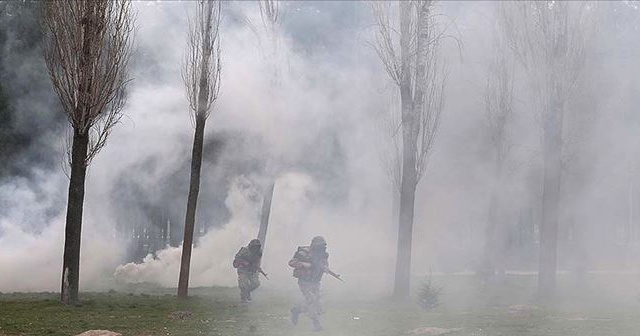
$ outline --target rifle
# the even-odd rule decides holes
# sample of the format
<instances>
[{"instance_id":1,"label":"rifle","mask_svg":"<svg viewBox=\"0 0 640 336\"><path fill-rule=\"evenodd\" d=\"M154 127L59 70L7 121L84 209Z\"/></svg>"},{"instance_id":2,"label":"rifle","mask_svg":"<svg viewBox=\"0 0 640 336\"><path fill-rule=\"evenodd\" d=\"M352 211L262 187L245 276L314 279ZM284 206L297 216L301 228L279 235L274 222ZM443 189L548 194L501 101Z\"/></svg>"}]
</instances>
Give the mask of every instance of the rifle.
<instances>
[{"instance_id":1,"label":"rifle","mask_svg":"<svg viewBox=\"0 0 640 336\"><path fill-rule=\"evenodd\" d=\"M341 275L336 273L332 271L327 267L325 267L324 270L324 272L330 275L344 283L345 282L341 277Z\"/></svg>"},{"instance_id":2,"label":"rifle","mask_svg":"<svg viewBox=\"0 0 640 336\"><path fill-rule=\"evenodd\" d=\"M269 279L268 275L264 272L262 268L259 268L258 270L260 273L261 274L268 280L269 280Z\"/></svg>"}]
</instances>

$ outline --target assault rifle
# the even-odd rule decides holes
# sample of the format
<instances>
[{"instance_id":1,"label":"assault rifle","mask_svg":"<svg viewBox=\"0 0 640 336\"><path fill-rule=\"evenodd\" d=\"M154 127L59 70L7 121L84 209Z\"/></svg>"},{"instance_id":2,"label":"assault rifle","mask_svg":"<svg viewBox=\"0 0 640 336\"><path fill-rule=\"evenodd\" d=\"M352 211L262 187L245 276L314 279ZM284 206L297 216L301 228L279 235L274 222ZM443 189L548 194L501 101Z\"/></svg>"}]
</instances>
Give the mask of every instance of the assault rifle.
<instances>
[{"instance_id":1,"label":"assault rifle","mask_svg":"<svg viewBox=\"0 0 640 336\"><path fill-rule=\"evenodd\" d=\"M344 283L345 282L341 277L341 275L334 272L327 267L325 267L324 270L324 272L330 275Z\"/></svg>"},{"instance_id":2,"label":"assault rifle","mask_svg":"<svg viewBox=\"0 0 640 336\"><path fill-rule=\"evenodd\" d=\"M268 275L264 272L262 268L258 268L260 269L257 271L261 272L259 273L262 274L268 281L269 279Z\"/></svg>"}]
</instances>

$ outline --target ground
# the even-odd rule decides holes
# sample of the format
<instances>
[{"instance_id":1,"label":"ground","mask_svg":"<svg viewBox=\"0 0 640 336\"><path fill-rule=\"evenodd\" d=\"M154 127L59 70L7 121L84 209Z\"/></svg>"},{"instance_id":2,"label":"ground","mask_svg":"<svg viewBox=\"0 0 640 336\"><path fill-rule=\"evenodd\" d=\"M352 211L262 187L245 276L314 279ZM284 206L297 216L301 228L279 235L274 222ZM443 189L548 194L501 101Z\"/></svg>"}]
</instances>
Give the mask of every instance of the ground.
<instances>
[{"instance_id":1,"label":"ground","mask_svg":"<svg viewBox=\"0 0 640 336\"><path fill-rule=\"evenodd\" d=\"M343 295L326 297L325 331L320 334L335 336L359 335L376 336L409 335L450 335L454 336L489 335L556 335L561 336L640 335L640 302L632 288L638 276L626 276L624 281L613 280L603 276L576 284L572 279L561 279L559 293L549 300L541 301L535 296L535 278L530 276L509 276L506 280L482 287L477 278L470 276L442 276L435 278L435 283L442 285L441 305L433 311L423 311L415 303L397 303L383 298L351 299ZM0 294L0 335L75 335L90 329L106 329L133 336L168 335L221 335L230 336L311 335L309 321L303 318L296 328L289 323L290 298L277 291L261 288L250 305L240 305L235 288L193 288L189 300L177 301L171 289L150 289L143 286L134 287L99 293L81 293L82 303L76 307L61 306L56 293L24 293Z\"/></svg>"}]
</instances>

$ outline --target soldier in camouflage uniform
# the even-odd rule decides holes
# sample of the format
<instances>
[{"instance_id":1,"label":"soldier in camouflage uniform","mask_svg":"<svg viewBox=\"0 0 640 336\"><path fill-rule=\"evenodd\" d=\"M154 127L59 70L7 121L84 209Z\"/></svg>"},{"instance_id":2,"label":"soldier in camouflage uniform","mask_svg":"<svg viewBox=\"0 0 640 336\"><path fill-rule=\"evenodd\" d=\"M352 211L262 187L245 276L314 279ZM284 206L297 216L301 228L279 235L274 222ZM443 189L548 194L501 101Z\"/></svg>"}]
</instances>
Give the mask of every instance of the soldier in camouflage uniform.
<instances>
[{"instance_id":1,"label":"soldier in camouflage uniform","mask_svg":"<svg viewBox=\"0 0 640 336\"><path fill-rule=\"evenodd\" d=\"M262 251L261 242L257 239L252 239L247 247L242 247L235 256L233 263L233 265L237 270L241 301L244 303L251 301L251 292L260 286L259 275L258 273L261 269L261 263Z\"/></svg>"},{"instance_id":2,"label":"soldier in camouflage uniform","mask_svg":"<svg viewBox=\"0 0 640 336\"><path fill-rule=\"evenodd\" d=\"M328 267L328 254L326 251L326 242L323 237L318 236L313 238L310 246L302 246L298 248L293 257L289 262L289 266L294 267L293 276L298 279L299 288L304 297L304 303L294 306L291 310L291 318L294 325L298 323L298 318L301 313L306 313L313 323L313 331L321 331L322 327L319 320L322 310L320 300L320 283L323 275Z\"/></svg>"}]
</instances>

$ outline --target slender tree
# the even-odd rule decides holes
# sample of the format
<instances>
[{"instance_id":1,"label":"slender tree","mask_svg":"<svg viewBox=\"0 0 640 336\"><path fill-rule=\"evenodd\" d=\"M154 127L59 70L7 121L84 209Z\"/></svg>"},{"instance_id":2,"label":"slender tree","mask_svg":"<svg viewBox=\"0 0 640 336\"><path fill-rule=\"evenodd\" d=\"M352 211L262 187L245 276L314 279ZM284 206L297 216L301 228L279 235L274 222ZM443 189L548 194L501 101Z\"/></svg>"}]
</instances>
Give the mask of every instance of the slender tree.
<instances>
[{"instance_id":1,"label":"slender tree","mask_svg":"<svg viewBox=\"0 0 640 336\"><path fill-rule=\"evenodd\" d=\"M396 84L399 90L401 109L401 118L398 128L402 135L401 150L400 199L399 210L397 255L394 290L394 296L403 299L409 297L413 223L416 187L425 170L428 156L433 146L444 104L443 94L446 78L444 68L439 59L440 44L445 36L443 31L437 31L435 16L432 12L434 1L427 0L399 1L399 21L400 29L395 28L390 17L392 3L378 2L373 4L374 15L377 21L376 39L374 47L392 81Z\"/></svg>"},{"instance_id":2,"label":"slender tree","mask_svg":"<svg viewBox=\"0 0 640 336\"><path fill-rule=\"evenodd\" d=\"M556 283L557 241L560 194L562 175L563 129L563 119L568 99L574 90L575 83L584 69L587 42L592 32L593 25L590 19L592 12L588 3L584 2L550 1L501 2L501 23L507 38L507 43L526 72L542 122L543 176L542 211L542 221L540 225L540 245L538 287L541 296L549 296L554 292Z\"/></svg>"},{"instance_id":3,"label":"slender tree","mask_svg":"<svg viewBox=\"0 0 640 336\"><path fill-rule=\"evenodd\" d=\"M504 220L499 213L501 209L501 195L504 191L505 163L512 144L510 140L509 127L513 114L513 103L514 63L510 54L506 52L507 48L504 33L499 29L499 25L494 23L492 33L492 43L485 90L485 108L492 149L493 171L491 179L488 222L486 227L484 264L482 272L488 275L494 274L502 256L504 244Z\"/></svg>"},{"instance_id":4,"label":"slender tree","mask_svg":"<svg viewBox=\"0 0 640 336\"><path fill-rule=\"evenodd\" d=\"M221 52L220 47L219 30L221 10L220 1L202 1L197 2L196 14L194 20L190 24L186 54L183 73L183 78L190 109L190 114L195 130L192 152L190 183L185 222L183 246L178 286L178 298L184 298L188 296L189 273L200 179L203 148L205 123L219 95L221 66L220 61Z\"/></svg>"},{"instance_id":5,"label":"slender tree","mask_svg":"<svg viewBox=\"0 0 640 336\"><path fill-rule=\"evenodd\" d=\"M267 66L273 71L270 76L271 84L270 88L273 92L274 102L270 107L274 109L279 107L280 99L278 95L278 88L280 83L279 78L278 47L279 9L279 2L276 0L260 0L258 1L264 34L258 34L256 28L252 26L258 37L259 41L266 40L266 43L260 42L261 48L267 60ZM267 173L270 178L268 186L264 192L260 220L260 225L258 234L258 238L262 243L263 249L265 248L271 208L277 175L274 171L277 165L271 157L267 159Z\"/></svg>"},{"instance_id":6,"label":"slender tree","mask_svg":"<svg viewBox=\"0 0 640 336\"><path fill-rule=\"evenodd\" d=\"M107 138L114 125L120 120L125 102L125 91L129 78L128 64L132 48L134 23L130 1L124 0L97 0L93 1L48 1L44 3L43 20L46 35L44 49L45 59L53 86L68 117L72 130L72 139L70 143L70 179L67 208L61 292L61 298L64 303L73 304L78 301L80 246L86 171L91 160L106 143Z\"/></svg>"}]
</instances>

